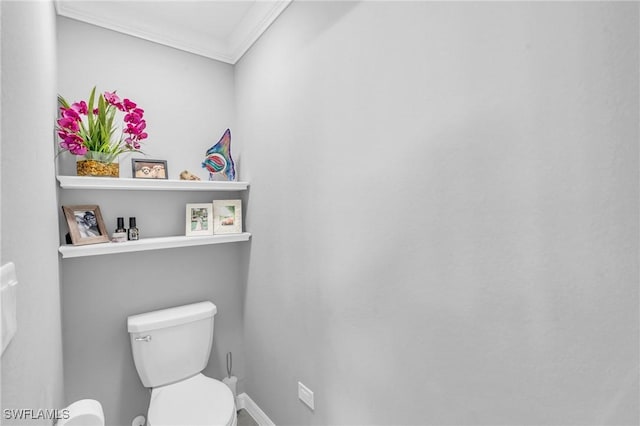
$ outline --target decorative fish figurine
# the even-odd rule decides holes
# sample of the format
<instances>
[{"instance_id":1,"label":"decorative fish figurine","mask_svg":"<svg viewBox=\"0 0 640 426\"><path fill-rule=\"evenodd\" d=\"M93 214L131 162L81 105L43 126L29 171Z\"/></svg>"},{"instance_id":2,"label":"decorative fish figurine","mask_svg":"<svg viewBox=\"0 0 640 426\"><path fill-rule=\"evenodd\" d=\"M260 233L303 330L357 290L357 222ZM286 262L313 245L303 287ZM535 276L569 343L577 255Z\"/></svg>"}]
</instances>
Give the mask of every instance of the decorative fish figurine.
<instances>
[{"instance_id":1,"label":"decorative fish figurine","mask_svg":"<svg viewBox=\"0 0 640 426\"><path fill-rule=\"evenodd\" d=\"M209 171L209 180L216 180L214 175L218 174L224 176L229 181L235 181L235 166L231 154L230 146L231 140L231 133L229 129L227 129L219 141L213 146L207 150L206 154L207 156L201 166Z\"/></svg>"}]
</instances>

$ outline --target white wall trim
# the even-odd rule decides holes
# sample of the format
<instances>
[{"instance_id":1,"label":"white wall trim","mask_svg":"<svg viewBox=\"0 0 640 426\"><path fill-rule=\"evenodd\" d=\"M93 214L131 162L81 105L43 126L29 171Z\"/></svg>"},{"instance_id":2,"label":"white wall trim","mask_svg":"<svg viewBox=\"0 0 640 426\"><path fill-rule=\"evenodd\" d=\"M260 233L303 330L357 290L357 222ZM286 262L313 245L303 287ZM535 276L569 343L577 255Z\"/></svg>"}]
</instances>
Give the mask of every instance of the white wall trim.
<instances>
[{"instance_id":1,"label":"white wall trim","mask_svg":"<svg viewBox=\"0 0 640 426\"><path fill-rule=\"evenodd\" d=\"M157 28L152 25L145 28L136 21L131 22L109 9L103 10L87 11L82 3L68 0L55 0L56 11L59 15L129 35L234 65L268 28L289 4L291 0L256 1L233 32L225 39L205 39L196 31L188 34L176 32L173 28Z\"/></svg>"},{"instance_id":2,"label":"white wall trim","mask_svg":"<svg viewBox=\"0 0 640 426\"><path fill-rule=\"evenodd\" d=\"M242 393L237 396L237 410L244 409L253 417L253 419L257 422L259 426L276 426L275 424L246 393Z\"/></svg>"},{"instance_id":3,"label":"white wall trim","mask_svg":"<svg viewBox=\"0 0 640 426\"><path fill-rule=\"evenodd\" d=\"M230 36L227 42L228 46L229 55L231 59L231 64L235 64L251 47L289 5L292 0L279 0L272 2L256 2L235 30Z\"/></svg>"},{"instance_id":4,"label":"white wall trim","mask_svg":"<svg viewBox=\"0 0 640 426\"><path fill-rule=\"evenodd\" d=\"M73 3L58 0L55 4L59 15L128 35L202 56L228 63L233 64L232 54L229 53L226 45L217 40L211 40L189 39L188 37L183 40L171 36L170 28L163 32L143 28L118 21L110 16L106 17L75 9Z\"/></svg>"}]
</instances>

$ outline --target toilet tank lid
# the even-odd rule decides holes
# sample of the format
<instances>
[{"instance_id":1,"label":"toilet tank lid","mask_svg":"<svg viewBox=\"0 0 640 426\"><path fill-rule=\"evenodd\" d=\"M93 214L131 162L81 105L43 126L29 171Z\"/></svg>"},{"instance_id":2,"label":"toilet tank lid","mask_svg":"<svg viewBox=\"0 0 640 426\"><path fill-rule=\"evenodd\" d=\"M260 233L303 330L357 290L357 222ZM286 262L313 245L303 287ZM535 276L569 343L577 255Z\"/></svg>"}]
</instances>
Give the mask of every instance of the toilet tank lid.
<instances>
[{"instance_id":1,"label":"toilet tank lid","mask_svg":"<svg viewBox=\"0 0 640 426\"><path fill-rule=\"evenodd\" d=\"M128 333L143 332L163 328L171 327L212 317L216 314L217 310L216 306L212 302L207 301L171 308L130 316L127 318Z\"/></svg>"}]
</instances>

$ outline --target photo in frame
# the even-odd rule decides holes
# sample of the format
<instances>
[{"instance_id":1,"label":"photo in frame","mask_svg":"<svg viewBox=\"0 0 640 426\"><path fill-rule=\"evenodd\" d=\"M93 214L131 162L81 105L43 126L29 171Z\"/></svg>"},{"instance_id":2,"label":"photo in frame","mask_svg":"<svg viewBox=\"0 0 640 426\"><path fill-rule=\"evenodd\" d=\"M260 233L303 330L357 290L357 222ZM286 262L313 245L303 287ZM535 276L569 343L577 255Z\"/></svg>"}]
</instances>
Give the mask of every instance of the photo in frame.
<instances>
[{"instance_id":1,"label":"photo in frame","mask_svg":"<svg viewBox=\"0 0 640 426\"><path fill-rule=\"evenodd\" d=\"M73 245L82 245L109 242L109 238L99 206L95 205L73 205L71 206L62 206L63 211L68 225L70 239Z\"/></svg>"},{"instance_id":2,"label":"photo in frame","mask_svg":"<svg viewBox=\"0 0 640 426\"><path fill-rule=\"evenodd\" d=\"M140 179L168 179L168 175L167 160L162 160L136 159L132 159L132 177Z\"/></svg>"},{"instance_id":3,"label":"photo in frame","mask_svg":"<svg viewBox=\"0 0 640 426\"><path fill-rule=\"evenodd\" d=\"M213 200L213 230L214 234L225 234L242 233L242 205L241 200Z\"/></svg>"},{"instance_id":4,"label":"photo in frame","mask_svg":"<svg viewBox=\"0 0 640 426\"><path fill-rule=\"evenodd\" d=\"M212 204L208 203L193 203L186 205L186 236L200 236L213 235L213 215Z\"/></svg>"}]
</instances>

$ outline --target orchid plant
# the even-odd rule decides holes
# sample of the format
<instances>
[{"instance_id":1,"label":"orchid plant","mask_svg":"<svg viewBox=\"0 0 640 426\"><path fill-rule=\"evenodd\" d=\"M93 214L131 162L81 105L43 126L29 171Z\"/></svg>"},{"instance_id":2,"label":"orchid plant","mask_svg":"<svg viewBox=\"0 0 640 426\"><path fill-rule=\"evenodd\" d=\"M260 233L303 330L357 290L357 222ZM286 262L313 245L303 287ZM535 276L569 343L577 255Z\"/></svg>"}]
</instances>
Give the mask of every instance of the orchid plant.
<instances>
[{"instance_id":1,"label":"orchid plant","mask_svg":"<svg viewBox=\"0 0 640 426\"><path fill-rule=\"evenodd\" d=\"M149 136L145 131L146 123L143 117L144 110L137 107L137 104L128 99L120 100L115 92L106 92L98 95L96 107L96 86L90 93L88 104L84 101L69 104L62 96L58 95L58 101L60 105L60 117L57 121L57 132L61 140L59 144L61 151L68 151L74 155L90 157L97 153L107 162L113 162L116 157L125 152L140 152L140 142ZM126 125L119 136L115 135L117 129L114 123L117 111L124 113L124 121Z\"/></svg>"}]
</instances>

